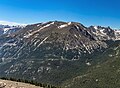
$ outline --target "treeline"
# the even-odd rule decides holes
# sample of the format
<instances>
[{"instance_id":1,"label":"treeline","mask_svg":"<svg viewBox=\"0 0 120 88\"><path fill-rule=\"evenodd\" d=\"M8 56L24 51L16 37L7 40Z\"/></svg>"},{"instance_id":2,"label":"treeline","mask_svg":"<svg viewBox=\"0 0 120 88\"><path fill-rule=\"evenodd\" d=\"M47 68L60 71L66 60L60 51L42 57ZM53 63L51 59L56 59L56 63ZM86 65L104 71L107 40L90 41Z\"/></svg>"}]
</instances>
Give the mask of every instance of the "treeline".
<instances>
[{"instance_id":1,"label":"treeline","mask_svg":"<svg viewBox=\"0 0 120 88\"><path fill-rule=\"evenodd\" d=\"M60 88L62 87L58 87L51 85L45 84L36 82L32 80L30 81L22 79L9 78L5 77L1 77L0 79L5 80L7 80L19 82L28 83L33 85L38 86L45 88Z\"/></svg>"}]
</instances>

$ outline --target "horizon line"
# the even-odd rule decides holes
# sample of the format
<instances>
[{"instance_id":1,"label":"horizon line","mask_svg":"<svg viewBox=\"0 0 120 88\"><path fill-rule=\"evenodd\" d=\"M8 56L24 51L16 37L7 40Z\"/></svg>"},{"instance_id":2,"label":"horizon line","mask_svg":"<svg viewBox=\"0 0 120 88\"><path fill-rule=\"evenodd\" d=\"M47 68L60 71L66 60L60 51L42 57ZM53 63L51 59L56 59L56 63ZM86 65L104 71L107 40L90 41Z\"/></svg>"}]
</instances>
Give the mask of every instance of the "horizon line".
<instances>
[{"instance_id":1,"label":"horizon line","mask_svg":"<svg viewBox=\"0 0 120 88\"><path fill-rule=\"evenodd\" d=\"M13 26L24 25L22 26L28 25L40 23L46 23L51 21L38 22L30 23L22 23L10 21L2 20L0 20L0 25L6 25ZM120 28L112 28L111 26L107 26L97 25L93 25L95 24L87 26L81 23L82 22L74 21L66 21L58 20L60 21L56 20L50 20L52 21L56 21L61 22L59 21L64 22L75 22L80 23L85 26L87 27L94 26L108 27L109 27L116 30L116 29L119 30L120 30Z\"/></svg>"}]
</instances>

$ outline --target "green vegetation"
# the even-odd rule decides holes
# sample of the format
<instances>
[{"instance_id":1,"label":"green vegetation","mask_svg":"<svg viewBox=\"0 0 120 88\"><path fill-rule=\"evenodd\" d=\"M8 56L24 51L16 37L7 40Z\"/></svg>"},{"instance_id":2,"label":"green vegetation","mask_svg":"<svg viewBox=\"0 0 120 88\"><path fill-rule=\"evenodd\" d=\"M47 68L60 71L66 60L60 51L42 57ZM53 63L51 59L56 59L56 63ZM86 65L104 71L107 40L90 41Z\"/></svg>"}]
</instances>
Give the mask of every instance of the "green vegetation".
<instances>
[{"instance_id":1,"label":"green vegetation","mask_svg":"<svg viewBox=\"0 0 120 88\"><path fill-rule=\"evenodd\" d=\"M68 80L64 83L63 84L63 88L65 87L66 88L120 88L120 78L119 80L120 76L120 44L119 42L116 42L112 43L108 49L100 55L101 63L100 61L96 64L93 66L92 66L87 70L86 71L83 75L79 75L73 78Z\"/></svg>"},{"instance_id":2,"label":"green vegetation","mask_svg":"<svg viewBox=\"0 0 120 88\"><path fill-rule=\"evenodd\" d=\"M8 69L10 69L10 71L14 71L14 69L18 68L15 73L10 73L9 75L5 75L4 73L0 75L1 77L14 78L12 77L19 79L26 79L24 80L22 81L26 82L25 80L34 80L33 79L34 76L36 82L33 81L34 83L34 85L43 85L47 87L49 85L61 86L64 88L65 86L68 88L89 88L90 85L91 87L92 88L96 87L97 86L98 88L105 88L103 86L105 86L107 85L105 84L109 84L107 80L111 79L109 76L110 73L113 74L114 69L110 69L112 68L108 66L112 63L116 64L116 67L120 67L119 63L120 53L119 54L120 46L120 41L116 42L118 41L114 42L108 41L109 47L106 49L101 49L101 51L95 51L94 53L90 54L82 54L82 57L81 55L80 60L73 61L71 59L68 60L63 60L59 57L51 56L51 58L49 57L36 58L18 59L11 62L0 67L1 68L0 72L4 72ZM72 51L70 52L66 52L66 56L71 57L72 57L72 54L77 55L77 53L71 53ZM41 47L41 48L43 52L40 51L41 54L39 55L46 56L43 54L47 52L45 50L44 52L44 47L47 47L45 46ZM58 52L61 52L61 49L57 49L51 49L52 52L58 51ZM87 61L91 63L91 65L90 66L86 65L86 63ZM99 78L101 77L106 80L103 80L99 82L97 81L102 79ZM33 54L36 56L40 54L38 53ZM60 53L59 53L56 55L59 56ZM40 69L38 73L38 68ZM102 84L104 85L101 87L100 85L102 85ZM29 81L28 82L31 83L31 82L32 81ZM25 73L23 72L28 71ZM49 50L48 53L50 53ZM116 74L115 71L114 74ZM115 78L114 75L113 78ZM108 77L105 76L107 75ZM115 81L114 79L113 82ZM41 83L43 84L38 84ZM68 61L70 60L72 61ZM46 84L47 82L47 86ZM52 60L49 60L50 59ZM55 60L56 59L58 60ZM41 63L42 62L44 63ZM116 62L118 63L115 63ZM14 67L11 67L12 66ZM46 70L47 69L49 70Z\"/></svg>"}]
</instances>

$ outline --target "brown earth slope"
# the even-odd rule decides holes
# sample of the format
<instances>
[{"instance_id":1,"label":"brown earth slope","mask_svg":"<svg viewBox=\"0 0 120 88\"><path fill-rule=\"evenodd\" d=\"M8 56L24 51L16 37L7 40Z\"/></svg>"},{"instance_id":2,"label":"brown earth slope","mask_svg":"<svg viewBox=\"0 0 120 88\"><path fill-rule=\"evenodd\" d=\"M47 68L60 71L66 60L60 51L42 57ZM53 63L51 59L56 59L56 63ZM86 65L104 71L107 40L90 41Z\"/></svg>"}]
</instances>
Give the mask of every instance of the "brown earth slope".
<instances>
[{"instance_id":1,"label":"brown earth slope","mask_svg":"<svg viewBox=\"0 0 120 88\"><path fill-rule=\"evenodd\" d=\"M0 88L42 88L44 87L40 87L33 85L24 83L11 81L5 80L1 80L0 78Z\"/></svg>"}]
</instances>

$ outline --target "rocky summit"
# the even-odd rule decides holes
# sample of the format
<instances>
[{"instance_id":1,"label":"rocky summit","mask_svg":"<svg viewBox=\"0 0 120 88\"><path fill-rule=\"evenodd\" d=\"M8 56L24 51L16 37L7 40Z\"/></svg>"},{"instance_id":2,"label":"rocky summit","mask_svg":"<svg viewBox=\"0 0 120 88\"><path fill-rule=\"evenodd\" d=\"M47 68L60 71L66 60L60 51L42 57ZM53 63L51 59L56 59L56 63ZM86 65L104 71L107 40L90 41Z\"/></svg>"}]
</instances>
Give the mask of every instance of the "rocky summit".
<instances>
[{"instance_id":1,"label":"rocky summit","mask_svg":"<svg viewBox=\"0 0 120 88\"><path fill-rule=\"evenodd\" d=\"M3 31L1 27L0 32L0 76L3 77L12 77L33 80L44 83L48 83L53 85L57 85L70 88L69 87L73 88L74 87L73 86L77 79L82 80L78 78L85 77L89 69L92 69L99 64L104 63L108 60L114 56L118 56L119 54L120 40L120 30L115 30L108 27L94 26L86 27L80 23L74 22L73 22L51 21L50 22L33 24L25 26L26 27L14 27L15 31L9 32L14 29L7 29L7 32ZM74 84L69 85L69 82L70 82ZM100 81L97 78L96 81ZM79 88L77 85L75 88ZM86 88L88 87L83 87Z\"/></svg>"}]
</instances>

